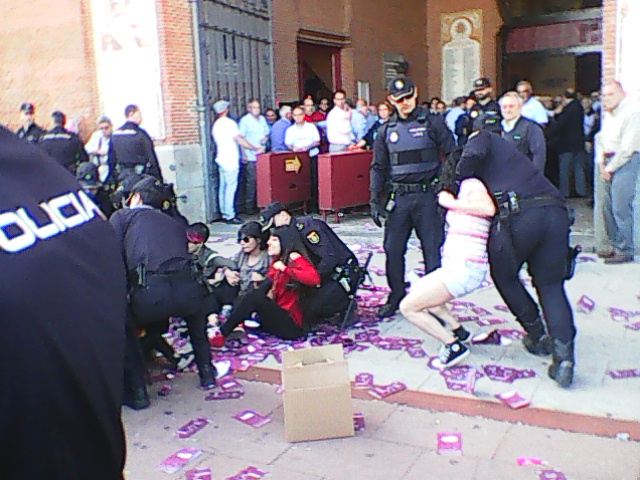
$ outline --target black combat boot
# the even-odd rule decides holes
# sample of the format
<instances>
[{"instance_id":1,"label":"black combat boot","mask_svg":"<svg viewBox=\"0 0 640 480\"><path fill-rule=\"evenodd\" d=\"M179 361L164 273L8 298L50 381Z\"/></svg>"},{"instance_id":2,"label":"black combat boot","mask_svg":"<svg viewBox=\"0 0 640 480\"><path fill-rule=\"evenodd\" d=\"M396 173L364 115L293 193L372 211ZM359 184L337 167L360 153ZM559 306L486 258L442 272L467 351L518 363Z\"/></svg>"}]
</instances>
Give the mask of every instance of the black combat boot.
<instances>
[{"instance_id":1,"label":"black combat boot","mask_svg":"<svg viewBox=\"0 0 640 480\"><path fill-rule=\"evenodd\" d=\"M534 355L543 356L549 355L553 353L553 341L547 334L543 323L539 315L533 322L529 323L522 321L520 322L527 334L522 340L523 345L528 352Z\"/></svg>"},{"instance_id":2,"label":"black combat boot","mask_svg":"<svg viewBox=\"0 0 640 480\"><path fill-rule=\"evenodd\" d=\"M216 383L216 370L214 366L210 364L206 365L198 366L198 373L200 381L200 386L203 388L210 388L215 387Z\"/></svg>"},{"instance_id":3,"label":"black combat boot","mask_svg":"<svg viewBox=\"0 0 640 480\"><path fill-rule=\"evenodd\" d=\"M553 360L548 370L549 377L556 381L562 388L567 388L571 385L573 378L575 361L574 350L574 342L563 343L558 340L553 340Z\"/></svg>"}]
</instances>

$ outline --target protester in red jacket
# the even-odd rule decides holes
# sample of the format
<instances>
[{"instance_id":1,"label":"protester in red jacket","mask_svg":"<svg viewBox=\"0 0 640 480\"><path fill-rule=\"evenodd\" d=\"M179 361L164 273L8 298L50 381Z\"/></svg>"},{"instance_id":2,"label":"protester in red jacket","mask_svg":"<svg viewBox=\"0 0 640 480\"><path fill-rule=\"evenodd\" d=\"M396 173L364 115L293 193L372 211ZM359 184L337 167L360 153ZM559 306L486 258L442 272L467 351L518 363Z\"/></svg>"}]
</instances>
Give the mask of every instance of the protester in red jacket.
<instances>
[{"instance_id":1,"label":"protester in red jacket","mask_svg":"<svg viewBox=\"0 0 640 480\"><path fill-rule=\"evenodd\" d=\"M248 293L241 299L229 318L221 328L221 335L211 338L211 344L218 347L224 345L225 338L241 323L250 318L253 313L257 313L260 324L260 329L284 339L295 339L304 335L302 308L300 304L301 286L313 287L320 283L320 276L314 266L304 255L306 251L296 227L287 225L275 228L268 242L268 252L273 260L268 272L268 279L259 288Z\"/></svg>"}]
</instances>

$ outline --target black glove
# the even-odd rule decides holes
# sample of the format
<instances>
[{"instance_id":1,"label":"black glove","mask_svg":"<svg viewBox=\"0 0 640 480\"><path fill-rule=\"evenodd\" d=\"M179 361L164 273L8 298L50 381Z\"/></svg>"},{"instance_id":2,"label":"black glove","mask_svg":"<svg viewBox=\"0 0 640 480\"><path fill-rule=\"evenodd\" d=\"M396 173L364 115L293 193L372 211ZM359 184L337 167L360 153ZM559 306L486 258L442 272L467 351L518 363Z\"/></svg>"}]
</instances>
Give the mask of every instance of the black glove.
<instances>
[{"instance_id":1,"label":"black glove","mask_svg":"<svg viewBox=\"0 0 640 480\"><path fill-rule=\"evenodd\" d=\"M381 207L376 203L371 203L370 206L370 214L374 222L378 227L382 227L382 223L381 218L385 217L384 216L384 212L383 214Z\"/></svg>"}]
</instances>

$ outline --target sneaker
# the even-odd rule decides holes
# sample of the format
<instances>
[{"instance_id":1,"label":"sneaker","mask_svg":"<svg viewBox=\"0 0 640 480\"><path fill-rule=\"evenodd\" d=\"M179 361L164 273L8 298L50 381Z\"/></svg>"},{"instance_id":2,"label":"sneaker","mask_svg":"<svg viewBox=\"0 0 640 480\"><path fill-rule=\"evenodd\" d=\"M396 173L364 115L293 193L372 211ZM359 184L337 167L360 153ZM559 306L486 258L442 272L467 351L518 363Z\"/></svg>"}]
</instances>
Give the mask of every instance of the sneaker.
<instances>
[{"instance_id":1,"label":"sneaker","mask_svg":"<svg viewBox=\"0 0 640 480\"><path fill-rule=\"evenodd\" d=\"M438 357L441 364L444 368L449 367L456 365L469 355L469 351L467 347L463 345L460 341L456 340L454 343L447 345L442 345L439 352Z\"/></svg>"},{"instance_id":2,"label":"sneaker","mask_svg":"<svg viewBox=\"0 0 640 480\"><path fill-rule=\"evenodd\" d=\"M260 322L255 319L251 318L253 319L248 319L243 322L245 327L245 328L254 329L260 328L261 324Z\"/></svg>"},{"instance_id":3,"label":"sneaker","mask_svg":"<svg viewBox=\"0 0 640 480\"><path fill-rule=\"evenodd\" d=\"M463 327L461 326L456 329L452 331L453 334L456 339L460 342L467 344L471 341L471 332L470 332Z\"/></svg>"}]
</instances>

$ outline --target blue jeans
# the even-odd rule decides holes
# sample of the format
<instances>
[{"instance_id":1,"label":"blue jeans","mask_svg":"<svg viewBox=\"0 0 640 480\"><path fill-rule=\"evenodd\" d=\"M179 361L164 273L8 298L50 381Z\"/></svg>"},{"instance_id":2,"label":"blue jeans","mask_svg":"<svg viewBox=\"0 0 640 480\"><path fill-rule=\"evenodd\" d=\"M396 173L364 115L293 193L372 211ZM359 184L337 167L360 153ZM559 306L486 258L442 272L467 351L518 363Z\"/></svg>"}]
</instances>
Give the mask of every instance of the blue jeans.
<instances>
[{"instance_id":1,"label":"blue jeans","mask_svg":"<svg viewBox=\"0 0 640 480\"><path fill-rule=\"evenodd\" d=\"M559 174L560 192L565 198L570 196L571 192L570 187L570 178L572 171L574 179L576 194L584 198L587 195L585 173L585 157L583 152L567 152L559 155Z\"/></svg>"},{"instance_id":2,"label":"blue jeans","mask_svg":"<svg viewBox=\"0 0 640 480\"><path fill-rule=\"evenodd\" d=\"M603 215L607 234L612 244L619 253L625 255L634 255L635 250L633 233L634 229L634 214L633 207L640 166L640 152L635 152L629 161L613 173L612 180L604 183Z\"/></svg>"},{"instance_id":3,"label":"blue jeans","mask_svg":"<svg viewBox=\"0 0 640 480\"><path fill-rule=\"evenodd\" d=\"M223 219L228 220L234 219L236 215L234 205L236 192L238 184L239 169L231 170L224 170L219 167L219 203L220 209Z\"/></svg>"}]
</instances>

